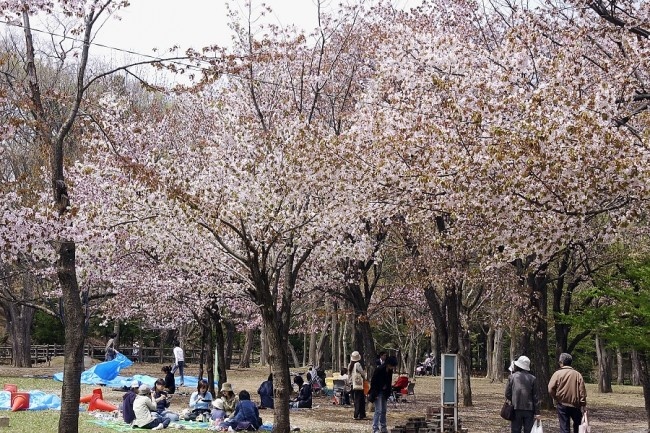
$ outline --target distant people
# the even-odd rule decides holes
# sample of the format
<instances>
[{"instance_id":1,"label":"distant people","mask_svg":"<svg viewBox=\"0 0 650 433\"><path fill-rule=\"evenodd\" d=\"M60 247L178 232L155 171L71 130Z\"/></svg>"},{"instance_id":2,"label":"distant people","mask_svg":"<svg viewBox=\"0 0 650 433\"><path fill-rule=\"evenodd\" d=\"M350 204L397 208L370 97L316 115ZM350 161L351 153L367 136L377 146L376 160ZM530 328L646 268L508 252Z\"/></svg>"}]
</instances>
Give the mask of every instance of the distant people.
<instances>
[{"instance_id":1,"label":"distant people","mask_svg":"<svg viewBox=\"0 0 650 433\"><path fill-rule=\"evenodd\" d=\"M114 359L115 359L117 351L116 352L115 345L115 339L118 335L115 333L111 333L105 347L105 361L110 361Z\"/></svg>"},{"instance_id":2,"label":"distant people","mask_svg":"<svg viewBox=\"0 0 650 433\"><path fill-rule=\"evenodd\" d=\"M211 414L211 419L214 421L215 425L219 425L223 420L227 418L226 412L224 410L224 406L222 398L218 398L213 401L213 407Z\"/></svg>"},{"instance_id":3,"label":"distant people","mask_svg":"<svg viewBox=\"0 0 650 433\"><path fill-rule=\"evenodd\" d=\"M180 342L176 341L175 340L174 345L173 353L175 358L175 363L172 369L173 375L178 369L180 376L180 381L179 386L184 386L184 365L185 367L184 358L184 354L183 350L180 346Z\"/></svg>"},{"instance_id":4,"label":"distant people","mask_svg":"<svg viewBox=\"0 0 650 433\"><path fill-rule=\"evenodd\" d=\"M269 373L268 379L261 384L257 392L260 397L261 402L260 405L260 409L274 409L273 382L273 375Z\"/></svg>"},{"instance_id":5,"label":"distant people","mask_svg":"<svg viewBox=\"0 0 650 433\"><path fill-rule=\"evenodd\" d=\"M220 391L223 402L224 410L229 418L234 412L237 405L239 401L238 396L234 392L233 388L231 384L225 381L222 386Z\"/></svg>"},{"instance_id":6,"label":"distant people","mask_svg":"<svg viewBox=\"0 0 650 433\"><path fill-rule=\"evenodd\" d=\"M536 385L536 377L530 373L530 359L525 356L521 356L513 363L513 372L509 378L505 392L505 398L511 402L514 410L514 417L511 421L511 433L523 433L530 433L533 427L535 420L540 420L538 402L539 404Z\"/></svg>"},{"instance_id":7,"label":"distant people","mask_svg":"<svg viewBox=\"0 0 650 433\"><path fill-rule=\"evenodd\" d=\"M223 421L220 425L221 428L231 428L234 430L258 430L262 423L257 406L250 399L250 395L245 389L239 392L238 398L239 402L232 417Z\"/></svg>"},{"instance_id":8,"label":"distant people","mask_svg":"<svg viewBox=\"0 0 650 433\"><path fill-rule=\"evenodd\" d=\"M354 407L354 419L359 420L366 419L366 409L364 389L364 382L367 378L363 365L359 351L353 351L350 358L350 362L348 366L349 381L351 386L351 390Z\"/></svg>"},{"instance_id":9,"label":"distant people","mask_svg":"<svg viewBox=\"0 0 650 433\"><path fill-rule=\"evenodd\" d=\"M213 399L212 394L208 390L208 382L204 379L198 380L197 390L192 393L190 397L189 406L193 414L199 415L206 412L210 413L211 411L210 407Z\"/></svg>"},{"instance_id":10,"label":"distant people","mask_svg":"<svg viewBox=\"0 0 650 433\"><path fill-rule=\"evenodd\" d=\"M548 391L550 395L556 403L557 412L559 421L560 433L570 433L570 421L573 420L573 432L578 433L582 418L583 413L586 412L587 397L585 385L582 375L571 367L572 363L572 356L567 353L562 353L559 357L559 363L560 369L553 374L548 385Z\"/></svg>"},{"instance_id":11,"label":"distant people","mask_svg":"<svg viewBox=\"0 0 650 433\"><path fill-rule=\"evenodd\" d=\"M292 408L312 408L312 388L310 384L305 382L301 376L294 376L294 383L299 387L298 395L291 403Z\"/></svg>"},{"instance_id":12,"label":"distant people","mask_svg":"<svg viewBox=\"0 0 650 433\"><path fill-rule=\"evenodd\" d=\"M166 365L160 370L165 374L164 381L164 388L168 394L174 394L176 388L174 375L170 366Z\"/></svg>"},{"instance_id":13,"label":"distant people","mask_svg":"<svg viewBox=\"0 0 650 433\"><path fill-rule=\"evenodd\" d=\"M376 367L378 367L384 364L387 358L387 354L385 351L381 351L378 356L376 360Z\"/></svg>"},{"instance_id":14,"label":"distant people","mask_svg":"<svg viewBox=\"0 0 650 433\"><path fill-rule=\"evenodd\" d=\"M375 404L372 429L373 433L388 432L386 417L387 401L391 394L392 388L392 375L394 370L397 366L397 359L393 356L389 356L383 364L376 368L371 379L369 395L369 401Z\"/></svg>"},{"instance_id":15,"label":"distant people","mask_svg":"<svg viewBox=\"0 0 650 433\"><path fill-rule=\"evenodd\" d=\"M123 419L126 424L131 424L135 419L135 415L133 405L135 399L138 395L139 388L140 384L138 380L133 380L130 385L129 391L124 394L123 397L122 409Z\"/></svg>"},{"instance_id":16,"label":"distant people","mask_svg":"<svg viewBox=\"0 0 650 433\"><path fill-rule=\"evenodd\" d=\"M433 365L434 361L433 354L427 354L423 364L424 366L425 375L433 375Z\"/></svg>"},{"instance_id":17,"label":"distant people","mask_svg":"<svg viewBox=\"0 0 650 433\"><path fill-rule=\"evenodd\" d=\"M172 422L179 420L179 415L169 410L169 407L171 403L172 395L169 395L165 389L165 381L162 379L158 379L155 383L154 388L152 391L152 399L156 405L157 409L156 410L157 414L162 418L168 418Z\"/></svg>"},{"instance_id":18,"label":"distant people","mask_svg":"<svg viewBox=\"0 0 650 433\"><path fill-rule=\"evenodd\" d=\"M135 362L139 362L139 359L140 349L138 341L136 341L133 343L132 352L132 361Z\"/></svg>"},{"instance_id":19,"label":"distant people","mask_svg":"<svg viewBox=\"0 0 650 433\"><path fill-rule=\"evenodd\" d=\"M346 405L350 405L350 394L351 388L350 388L348 371L346 368L342 368L339 377L339 379L344 381L344 388L342 394L343 400L343 404Z\"/></svg>"},{"instance_id":20,"label":"distant people","mask_svg":"<svg viewBox=\"0 0 650 433\"><path fill-rule=\"evenodd\" d=\"M138 396L134 399L133 408L135 415L135 419L132 425L142 429L153 429L157 430L163 428L167 428L171 421L167 418L161 418L151 413L156 413L157 407L150 397L151 391L150 387L143 383L138 389ZM162 428L158 426L162 424Z\"/></svg>"}]
</instances>

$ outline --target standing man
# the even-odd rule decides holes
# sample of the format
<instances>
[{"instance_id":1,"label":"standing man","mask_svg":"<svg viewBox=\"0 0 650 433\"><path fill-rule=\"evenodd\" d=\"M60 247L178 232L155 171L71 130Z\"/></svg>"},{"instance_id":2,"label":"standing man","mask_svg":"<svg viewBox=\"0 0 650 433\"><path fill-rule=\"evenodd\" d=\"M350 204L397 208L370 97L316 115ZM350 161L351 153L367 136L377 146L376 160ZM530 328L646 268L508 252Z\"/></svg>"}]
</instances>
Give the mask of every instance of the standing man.
<instances>
[{"instance_id":1,"label":"standing man","mask_svg":"<svg viewBox=\"0 0 650 433\"><path fill-rule=\"evenodd\" d=\"M582 375L571 367L572 361L572 356L567 353L562 353L559 357L559 363L560 369L553 374L548 385L548 391L550 395L556 403L560 429L560 433L570 433L570 420L573 420L573 432L578 433L583 414L586 410L586 391L584 381Z\"/></svg>"},{"instance_id":2,"label":"standing man","mask_svg":"<svg viewBox=\"0 0 650 433\"><path fill-rule=\"evenodd\" d=\"M111 333L105 347L105 361L110 361L114 359L115 359L116 355L115 342L117 335L116 333Z\"/></svg>"},{"instance_id":3,"label":"standing man","mask_svg":"<svg viewBox=\"0 0 650 433\"><path fill-rule=\"evenodd\" d=\"M174 343L175 346L173 350L174 355L175 359L175 363L171 372L174 374L178 369L180 376L180 381L179 386L184 386L184 353L182 347L181 349L180 344L177 340Z\"/></svg>"},{"instance_id":4,"label":"standing man","mask_svg":"<svg viewBox=\"0 0 650 433\"><path fill-rule=\"evenodd\" d=\"M392 390L392 375L393 371L397 366L397 359L393 356L389 356L383 364L376 368L372 376L369 393L369 400L375 404L372 429L373 433L388 433L386 417L387 401L391 394Z\"/></svg>"}]
</instances>

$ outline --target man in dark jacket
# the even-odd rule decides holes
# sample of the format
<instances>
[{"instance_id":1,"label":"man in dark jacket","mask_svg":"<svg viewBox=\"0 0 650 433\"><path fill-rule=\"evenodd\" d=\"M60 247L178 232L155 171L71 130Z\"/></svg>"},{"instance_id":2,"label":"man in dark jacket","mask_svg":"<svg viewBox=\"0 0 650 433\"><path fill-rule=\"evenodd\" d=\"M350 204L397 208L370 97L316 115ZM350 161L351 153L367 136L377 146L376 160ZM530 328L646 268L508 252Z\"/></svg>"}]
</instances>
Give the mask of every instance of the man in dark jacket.
<instances>
[{"instance_id":1,"label":"man in dark jacket","mask_svg":"<svg viewBox=\"0 0 650 433\"><path fill-rule=\"evenodd\" d=\"M392 374L397 365L397 360L394 356L390 356L386 360L384 364L376 368L371 379L369 394L369 400L375 404L375 408L373 420L373 433L388 433L386 415L387 402L392 390Z\"/></svg>"},{"instance_id":2,"label":"man in dark jacket","mask_svg":"<svg viewBox=\"0 0 650 433\"><path fill-rule=\"evenodd\" d=\"M505 398L511 401L514 409L514 417L511 422L511 433L521 433L522 426L524 429L524 433L529 433L533 426L535 419L539 419L538 397L536 386L536 377L530 373L530 359L525 356L521 356L514 362L513 369L513 374L510 375L505 392Z\"/></svg>"}]
</instances>

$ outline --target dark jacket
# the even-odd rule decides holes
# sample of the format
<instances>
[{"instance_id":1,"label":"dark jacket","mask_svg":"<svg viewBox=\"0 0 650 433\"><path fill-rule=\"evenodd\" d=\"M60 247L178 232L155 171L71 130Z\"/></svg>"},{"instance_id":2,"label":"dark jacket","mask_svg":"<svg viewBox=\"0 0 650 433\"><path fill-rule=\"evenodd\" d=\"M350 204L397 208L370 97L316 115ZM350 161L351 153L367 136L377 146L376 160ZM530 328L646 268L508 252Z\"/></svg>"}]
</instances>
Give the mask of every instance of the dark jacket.
<instances>
[{"instance_id":1,"label":"dark jacket","mask_svg":"<svg viewBox=\"0 0 650 433\"><path fill-rule=\"evenodd\" d=\"M170 402L166 399L162 399L160 400L155 402L157 407L157 413L162 413L170 406ZM164 391L159 392L155 390L154 395L154 399L158 399L159 398L163 395L168 395L168 393Z\"/></svg>"},{"instance_id":2,"label":"dark jacket","mask_svg":"<svg viewBox=\"0 0 650 433\"><path fill-rule=\"evenodd\" d=\"M135 420L135 413L133 407L133 403L136 397L137 397L137 393L132 390L124 394L123 399L123 418L125 423L130 424Z\"/></svg>"},{"instance_id":3,"label":"dark jacket","mask_svg":"<svg viewBox=\"0 0 650 433\"><path fill-rule=\"evenodd\" d=\"M257 393L260 395L261 403L261 407L265 408L269 408L274 409L273 388L273 382L267 380L262 383L258 389Z\"/></svg>"},{"instance_id":4,"label":"dark jacket","mask_svg":"<svg viewBox=\"0 0 650 433\"><path fill-rule=\"evenodd\" d=\"M521 410L534 411L535 414L539 414L538 399L536 384L536 377L527 371L520 370L513 373L509 378L505 393L505 398L511 401L514 409L517 410Z\"/></svg>"},{"instance_id":5,"label":"dark jacket","mask_svg":"<svg viewBox=\"0 0 650 433\"><path fill-rule=\"evenodd\" d=\"M380 366L376 368L372 376L370 386L369 397L370 401L374 401L380 394L385 398L387 398L391 395L392 387L391 388L392 380L392 370L388 371L386 362Z\"/></svg>"},{"instance_id":6,"label":"dark jacket","mask_svg":"<svg viewBox=\"0 0 650 433\"><path fill-rule=\"evenodd\" d=\"M255 403L250 400L240 400L231 418L231 425L237 426L240 422L249 422L257 430L261 425L258 408Z\"/></svg>"},{"instance_id":7,"label":"dark jacket","mask_svg":"<svg viewBox=\"0 0 650 433\"><path fill-rule=\"evenodd\" d=\"M175 381L174 374L170 372L167 372L164 379L165 381L165 389L167 389L170 394L174 394L175 392Z\"/></svg>"},{"instance_id":8,"label":"dark jacket","mask_svg":"<svg viewBox=\"0 0 650 433\"><path fill-rule=\"evenodd\" d=\"M304 383L300 389L299 394L296 399L298 403L298 408L312 408L312 391L310 383Z\"/></svg>"}]
</instances>

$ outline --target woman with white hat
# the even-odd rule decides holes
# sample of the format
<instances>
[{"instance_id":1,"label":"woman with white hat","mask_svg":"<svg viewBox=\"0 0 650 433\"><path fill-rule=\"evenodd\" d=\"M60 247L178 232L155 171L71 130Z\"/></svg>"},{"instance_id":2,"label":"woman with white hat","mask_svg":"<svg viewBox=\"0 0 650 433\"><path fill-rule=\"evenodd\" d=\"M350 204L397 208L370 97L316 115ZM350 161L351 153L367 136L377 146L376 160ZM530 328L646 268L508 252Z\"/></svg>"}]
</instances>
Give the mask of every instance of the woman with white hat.
<instances>
[{"instance_id":1,"label":"woman with white hat","mask_svg":"<svg viewBox=\"0 0 650 433\"><path fill-rule=\"evenodd\" d=\"M238 397L235 394L232 385L225 381L222 385L220 392L222 397L221 398L223 401L223 409L228 417L232 415L239 401Z\"/></svg>"},{"instance_id":2,"label":"woman with white hat","mask_svg":"<svg viewBox=\"0 0 650 433\"><path fill-rule=\"evenodd\" d=\"M514 362L513 371L509 378L505 393L505 398L513 403L514 416L511 422L511 433L521 433L522 427L525 433L530 433L536 420L540 420L539 411L539 403L536 386L536 377L530 373L530 359L525 356L521 356Z\"/></svg>"},{"instance_id":3,"label":"woman with white hat","mask_svg":"<svg viewBox=\"0 0 650 433\"><path fill-rule=\"evenodd\" d=\"M354 351L351 355L350 362L348 368L348 373L354 405L354 419L359 420L365 419L366 417L365 406L364 381L366 380L367 376L362 364L360 352Z\"/></svg>"}]
</instances>

